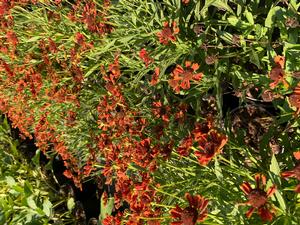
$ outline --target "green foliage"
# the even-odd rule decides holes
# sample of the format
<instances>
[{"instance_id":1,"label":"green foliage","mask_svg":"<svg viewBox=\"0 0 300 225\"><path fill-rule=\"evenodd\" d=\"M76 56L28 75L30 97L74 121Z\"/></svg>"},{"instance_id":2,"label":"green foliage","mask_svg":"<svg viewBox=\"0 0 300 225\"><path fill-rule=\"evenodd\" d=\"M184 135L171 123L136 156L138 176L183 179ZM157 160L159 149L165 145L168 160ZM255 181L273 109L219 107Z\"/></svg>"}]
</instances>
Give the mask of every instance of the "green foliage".
<instances>
[{"instance_id":1,"label":"green foliage","mask_svg":"<svg viewBox=\"0 0 300 225\"><path fill-rule=\"evenodd\" d=\"M2 157L1 187L2 193L0 222L11 218L11 224L16 224L25 218L26 222L38 221L45 224L56 218L52 198L44 187L44 183L35 178L43 176L38 169L38 155L41 151L50 157L58 155L64 160L67 169L65 174L79 187L87 179L105 174L107 183L116 185L116 195L104 206L102 198L100 220L112 214L113 208L120 204L128 204L130 209L125 212L123 218L125 222L154 220L166 224L177 220L169 214L177 206L188 210L186 193L205 196L209 201L207 218L202 224L300 224L299 194L293 192L299 181L298 174L286 179L281 174L287 171L295 173L297 163L292 154L300 149L299 88L300 55L299 28L299 1L243 0L129 0L109 1L86 0L82 1L39 1L36 5L29 1L23 4L15 4L2 19L9 20L9 15L13 16L13 23L1 28L1 42L7 49L1 49L0 92L0 109L11 118L14 127L18 127L26 137L34 136L40 149L33 161L37 170L22 165L17 147L18 143L10 138L7 122L3 123L1 128ZM240 186L245 183L267 195L267 190L276 184L276 191L268 199L266 205L273 217L270 222L262 221L258 206L250 219L244 216L248 209L255 204L249 200L249 193L243 194ZM266 187L255 187L254 174L265 174L267 178ZM70 197L67 201L67 210L73 211L76 200ZM210 128L197 128L212 119ZM7 31L14 31L18 41L8 35ZM13 201L20 203L12 208ZM210 136L214 131L217 137Z\"/></svg>"},{"instance_id":2,"label":"green foliage","mask_svg":"<svg viewBox=\"0 0 300 225\"><path fill-rule=\"evenodd\" d=\"M9 126L6 119L1 120L0 129L0 134L1 138L0 143L0 159L1 157L0 169L0 224L7 225L35 224L46 225L55 222L63 221L65 218L55 212L55 208L53 203L57 204L59 200L55 195L57 194L51 190L51 184L49 184L45 176L38 167L35 168L26 161L18 149L18 141L12 139Z\"/></svg>"}]
</instances>

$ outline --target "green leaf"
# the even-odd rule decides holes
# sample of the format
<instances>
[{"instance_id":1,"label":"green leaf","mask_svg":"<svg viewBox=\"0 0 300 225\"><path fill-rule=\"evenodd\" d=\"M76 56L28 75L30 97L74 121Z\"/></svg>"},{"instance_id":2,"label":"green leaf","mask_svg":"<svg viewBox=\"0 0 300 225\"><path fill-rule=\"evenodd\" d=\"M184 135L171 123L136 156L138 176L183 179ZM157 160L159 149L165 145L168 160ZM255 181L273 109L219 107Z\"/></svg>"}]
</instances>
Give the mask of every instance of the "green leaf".
<instances>
[{"instance_id":1,"label":"green leaf","mask_svg":"<svg viewBox=\"0 0 300 225\"><path fill-rule=\"evenodd\" d=\"M229 16L231 17L227 18L227 21L233 26L237 28L243 29L247 29L253 26L249 23L242 21L238 18L234 16Z\"/></svg>"},{"instance_id":2,"label":"green leaf","mask_svg":"<svg viewBox=\"0 0 300 225\"><path fill-rule=\"evenodd\" d=\"M37 209L37 206L34 200L34 196L32 195L30 196L26 199L26 201L28 206L33 209Z\"/></svg>"},{"instance_id":3,"label":"green leaf","mask_svg":"<svg viewBox=\"0 0 300 225\"><path fill-rule=\"evenodd\" d=\"M259 69L261 68L260 59L257 53L254 49L251 49L250 56L250 62L256 65Z\"/></svg>"},{"instance_id":4,"label":"green leaf","mask_svg":"<svg viewBox=\"0 0 300 225\"><path fill-rule=\"evenodd\" d=\"M25 181L24 188L24 192L26 196L28 196L32 194L33 192L33 188L31 184L27 181Z\"/></svg>"},{"instance_id":5,"label":"green leaf","mask_svg":"<svg viewBox=\"0 0 300 225\"><path fill-rule=\"evenodd\" d=\"M216 177L220 180L223 180L223 177L222 170L217 159L216 157L214 163L215 161L215 169L214 167Z\"/></svg>"},{"instance_id":6,"label":"green leaf","mask_svg":"<svg viewBox=\"0 0 300 225\"><path fill-rule=\"evenodd\" d=\"M39 163L40 159L40 150L38 149L35 154L36 155L32 158L32 162L33 162L35 166L39 167L40 165L40 161Z\"/></svg>"},{"instance_id":7,"label":"green leaf","mask_svg":"<svg viewBox=\"0 0 300 225\"><path fill-rule=\"evenodd\" d=\"M275 193L276 199L278 200L280 207L282 210L283 211L285 212L286 210L286 204L283 198L281 193L277 190Z\"/></svg>"},{"instance_id":8,"label":"green leaf","mask_svg":"<svg viewBox=\"0 0 300 225\"><path fill-rule=\"evenodd\" d=\"M9 186L14 186L16 183L13 177L9 176L6 176L6 181Z\"/></svg>"},{"instance_id":9,"label":"green leaf","mask_svg":"<svg viewBox=\"0 0 300 225\"><path fill-rule=\"evenodd\" d=\"M100 221L101 221L107 217L107 216L111 215L112 212L114 207L114 199L113 197L109 198L108 199L105 205L103 196L105 195L102 195L101 200L101 206L100 210L101 208L100 219L99 217Z\"/></svg>"},{"instance_id":10,"label":"green leaf","mask_svg":"<svg viewBox=\"0 0 300 225\"><path fill-rule=\"evenodd\" d=\"M245 15L245 16L250 24L253 25L254 25L254 21L252 13L247 10L246 9L244 13Z\"/></svg>"},{"instance_id":11,"label":"green leaf","mask_svg":"<svg viewBox=\"0 0 300 225\"><path fill-rule=\"evenodd\" d=\"M204 2L206 3L205 4L203 8L201 9L200 13L202 17L205 17L205 15L209 7L210 6L214 6L220 9L224 9L232 14L234 14L233 10L223 1L221 0L208 0Z\"/></svg>"},{"instance_id":12,"label":"green leaf","mask_svg":"<svg viewBox=\"0 0 300 225\"><path fill-rule=\"evenodd\" d=\"M50 199L46 199L43 203L43 211L45 214L46 215L49 217L50 217L52 208L52 203L48 200Z\"/></svg>"},{"instance_id":13,"label":"green leaf","mask_svg":"<svg viewBox=\"0 0 300 225\"><path fill-rule=\"evenodd\" d=\"M281 7L277 6L276 6L272 8L269 12L265 21L265 27L270 28L271 28L275 25L274 24L276 18L276 14L281 11Z\"/></svg>"},{"instance_id":14,"label":"green leaf","mask_svg":"<svg viewBox=\"0 0 300 225\"><path fill-rule=\"evenodd\" d=\"M211 5L212 5L220 9L224 9L232 14L234 14L233 10L228 6L228 4L221 0L215 0L217 1L213 1Z\"/></svg>"},{"instance_id":15,"label":"green leaf","mask_svg":"<svg viewBox=\"0 0 300 225\"><path fill-rule=\"evenodd\" d=\"M279 165L275 156L275 154L273 154L271 159L270 170L270 171L279 176L280 176L280 169Z\"/></svg>"},{"instance_id":16,"label":"green leaf","mask_svg":"<svg viewBox=\"0 0 300 225\"><path fill-rule=\"evenodd\" d=\"M74 198L72 197L68 199L67 203L67 207L69 211L72 211L73 207L74 209L75 203Z\"/></svg>"}]
</instances>

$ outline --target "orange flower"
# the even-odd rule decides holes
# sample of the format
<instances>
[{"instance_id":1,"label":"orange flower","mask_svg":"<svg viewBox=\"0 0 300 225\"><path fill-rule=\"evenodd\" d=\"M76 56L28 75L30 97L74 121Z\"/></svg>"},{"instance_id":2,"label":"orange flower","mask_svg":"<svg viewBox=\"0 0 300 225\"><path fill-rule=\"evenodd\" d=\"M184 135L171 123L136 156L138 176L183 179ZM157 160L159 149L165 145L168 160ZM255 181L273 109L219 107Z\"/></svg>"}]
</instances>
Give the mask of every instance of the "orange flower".
<instances>
[{"instance_id":1,"label":"orange flower","mask_svg":"<svg viewBox=\"0 0 300 225\"><path fill-rule=\"evenodd\" d=\"M270 84L270 88L273 89L281 82L282 82L285 87L288 88L289 86L289 85L285 79L285 74L284 70L285 58L282 56L275 56L274 59L275 64L276 64L271 70L269 74L271 80L273 80L274 81Z\"/></svg>"},{"instance_id":2,"label":"orange flower","mask_svg":"<svg viewBox=\"0 0 300 225\"><path fill-rule=\"evenodd\" d=\"M175 42L176 40L176 39L175 35L179 33L179 29L176 25L176 24L175 20L172 24L172 27L169 27L169 23L168 22L164 22L164 27L162 31L157 33L158 39L159 37L159 42L165 45L166 45L170 42L168 41Z\"/></svg>"},{"instance_id":3,"label":"orange flower","mask_svg":"<svg viewBox=\"0 0 300 225\"><path fill-rule=\"evenodd\" d=\"M186 90L190 88L190 80L199 81L202 79L203 75L203 73L194 73L199 69L199 65L196 63L191 63L190 61L186 61L185 64L186 68L185 70L179 65L176 66L172 73L172 79L169 80L169 84L173 89L175 92L179 92L181 88Z\"/></svg>"},{"instance_id":4,"label":"orange flower","mask_svg":"<svg viewBox=\"0 0 300 225\"><path fill-rule=\"evenodd\" d=\"M194 225L198 222L202 222L206 219L207 215L207 210L208 200L203 197L199 195L197 195L193 196L186 192L185 197L189 202L189 206L183 209L176 205L176 208L175 208L170 211L172 218L176 219L176 221L172 222L171 221L171 225Z\"/></svg>"},{"instance_id":5,"label":"orange flower","mask_svg":"<svg viewBox=\"0 0 300 225\"><path fill-rule=\"evenodd\" d=\"M244 182L240 187L242 190L246 195L248 199L247 203L243 203L243 204L251 206L247 212L246 215L247 218L250 218L256 208L258 212L258 214L262 220L267 221L272 221L273 217L273 215L271 211L273 211L272 207L270 211L270 207L268 203L268 198L272 196L276 190L276 186L272 185L267 191L267 193L264 189L266 184L266 178L264 175L258 174L255 177L256 185L254 189L251 186L248 182Z\"/></svg>"},{"instance_id":6,"label":"orange flower","mask_svg":"<svg viewBox=\"0 0 300 225\"><path fill-rule=\"evenodd\" d=\"M150 82L151 86L153 86L157 84L158 82L160 71L159 67L156 67L154 71L154 73Z\"/></svg>"},{"instance_id":7,"label":"orange flower","mask_svg":"<svg viewBox=\"0 0 300 225\"><path fill-rule=\"evenodd\" d=\"M298 163L292 170L286 171L281 174L283 176L281 177L287 178L291 177L296 178L299 182L300 180L300 164ZM298 151L293 153L294 157L298 160L300 160L300 151ZM295 189L295 192L300 193L300 184L298 184Z\"/></svg>"},{"instance_id":8,"label":"orange flower","mask_svg":"<svg viewBox=\"0 0 300 225\"><path fill-rule=\"evenodd\" d=\"M289 101L292 107L296 107L297 109L297 115L300 111L300 84L299 82L296 88L295 88L293 93L289 96Z\"/></svg>"},{"instance_id":9,"label":"orange flower","mask_svg":"<svg viewBox=\"0 0 300 225\"><path fill-rule=\"evenodd\" d=\"M148 54L146 50L146 48L145 50L144 48L140 50L139 55L139 56L145 64L146 66L147 68L148 66L148 65L154 61Z\"/></svg>"},{"instance_id":10,"label":"orange flower","mask_svg":"<svg viewBox=\"0 0 300 225\"><path fill-rule=\"evenodd\" d=\"M224 146L227 143L228 139L226 136L221 134L214 130L211 130L209 133L199 136L198 143L199 150L195 151L195 154L198 159L200 165L207 165L215 155L220 153L221 150Z\"/></svg>"}]
</instances>

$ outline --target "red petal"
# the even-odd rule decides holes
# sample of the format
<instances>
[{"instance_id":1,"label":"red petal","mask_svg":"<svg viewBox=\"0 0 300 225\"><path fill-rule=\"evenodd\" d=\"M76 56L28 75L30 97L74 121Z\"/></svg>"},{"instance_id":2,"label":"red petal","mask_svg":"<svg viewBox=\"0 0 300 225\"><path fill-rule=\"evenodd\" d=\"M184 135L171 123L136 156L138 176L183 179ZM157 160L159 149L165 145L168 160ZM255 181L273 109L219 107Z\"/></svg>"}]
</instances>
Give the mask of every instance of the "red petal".
<instances>
[{"instance_id":1,"label":"red petal","mask_svg":"<svg viewBox=\"0 0 300 225\"><path fill-rule=\"evenodd\" d=\"M255 209L256 208L252 207L246 212L246 217L249 218L251 217Z\"/></svg>"},{"instance_id":2,"label":"red petal","mask_svg":"<svg viewBox=\"0 0 300 225\"><path fill-rule=\"evenodd\" d=\"M286 172L282 172L281 175L281 176L285 178L290 177L292 177L296 174L292 171L284 171Z\"/></svg>"},{"instance_id":3,"label":"red petal","mask_svg":"<svg viewBox=\"0 0 300 225\"><path fill-rule=\"evenodd\" d=\"M183 208L182 210L177 204L176 207L177 208L172 209L170 212L172 218L181 218L183 212Z\"/></svg>"},{"instance_id":4,"label":"red petal","mask_svg":"<svg viewBox=\"0 0 300 225\"><path fill-rule=\"evenodd\" d=\"M186 67L190 67L192 63L190 62L192 61L186 61L185 64Z\"/></svg>"},{"instance_id":5,"label":"red petal","mask_svg":"<svg viewBox=\"0 0 300 225\"><path fill-rule=\"evenodd\" d=\"M191 68L195 71L199 69L199 65L197 63L193 63Z\"/></svg>"},{"instance_id":6,"label":"red petal","mask_svg":"<svg viewBox=\"0 0 300 225\"><path fill-rule=\"evenodd\" d=\"M267 197L269 197L273 195L275 193L276 189L276 185L274 185L270 187L267 192Z\"/></svg>"},{"instance_id":7,"label":"red petal","mask_svg":"<svg viewBox=\"0 0 300 225\"><path fill-rule=\"evenodd\" d=\"M185 193L184 197L187 199L191 207L193 204L193 198L191 194L189 193Z\"/></svg>"},{"instance_id":8,"label":"red petal","mask_svg":"<svg viewBox=\"0 0 300 225\"><path fill-rule=\"evenodd\" d=\"M241 186L240 184L240 187L245 194L248 195L252 190L252 189L249 183L248 182L244 182Z\"/></svg>"},{"instance_id":9,"label":"red petal","mask_svg":"<svg viewBox=\"0 0 300 225\"><path fill-rule=\"evenodd\" d=\"M262 207L258 209L258 213L262 220L267 221L272 221L273 217L273 216L269 209L265 208L266 207Z\"/></svg>"},{"instance_id":10,"label":"red petal","mask_svg":"<svg viewBox=\"0 0 300 225\"><path fill-rule=\"evenodd\" d=\"M298 184L295 189L295 192L300 193L300 184Z\"/></svg>"},{"instance_id":11,"label":"red petal","mask_svg":"<svg viewBox=\"0 0 300 225\"><path fill-rule=\"evenodd\" d=\"M200 213L197 219L197 222L203 222L206 218L208 214L206 209L203 213Z\"/></svg>"},{"instance_id":12,"label":"red petal","mask_svg":"<svg viewBox=\"0 0 300 225\"><path fill-rule=\"evenodd\" d=\"M202 203L199 208L200 212L199 211L200 215L203 211L205 211L209 202L207 199L202 198Z\"/></svg>"},{"instance_id":13,"label":"red petal","mask_svg":"<svg viewBox=\"0 0 300 225\"><path fill-rule=\"evenodd\" d=\"M300 160L300 151L296 151L298 152L294 152L293 154L295 158L295 159Z\"/></svg>"}]
</instances>

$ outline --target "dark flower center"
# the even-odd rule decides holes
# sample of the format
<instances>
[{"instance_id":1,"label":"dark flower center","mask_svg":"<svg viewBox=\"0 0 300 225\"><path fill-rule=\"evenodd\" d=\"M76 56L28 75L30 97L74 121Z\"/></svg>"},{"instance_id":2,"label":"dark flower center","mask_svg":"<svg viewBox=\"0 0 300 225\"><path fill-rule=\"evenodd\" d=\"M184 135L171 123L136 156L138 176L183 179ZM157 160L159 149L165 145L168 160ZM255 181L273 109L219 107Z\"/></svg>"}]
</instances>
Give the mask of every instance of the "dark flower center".
<instances>
[{"instance_id":1,"label":"dark flower center","mask_svg":"<svg viewBox=\"0 0 300 225\"><path fill-rule=\"evenodd\" d=\"M196 209L189 207L187 207L182 214L182 221L184 225L194 225L197 221L198 215L198 211Z\"/></svg>"},{"instance_id":2,"label":"dark flower center","mask_svg":"<svg viewBox=\"0 0 300 225\"><path fill-rule=\"evenodd\" d=\"M251 191L248 196L249 202L250 205L255 208L258 208L264 205L267 201L267 195L265 191L259 189L255 189Z\"/></svg>"}]
</instances>

